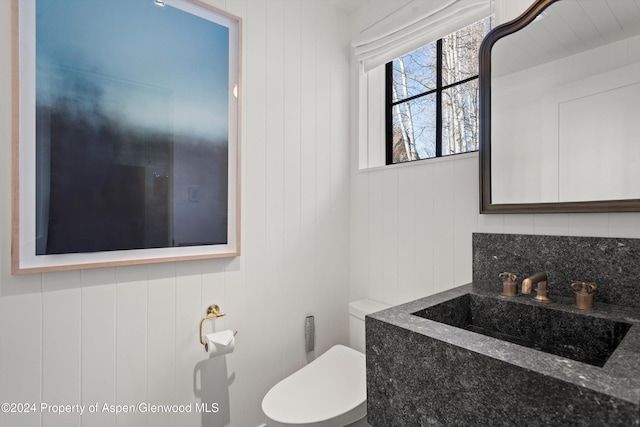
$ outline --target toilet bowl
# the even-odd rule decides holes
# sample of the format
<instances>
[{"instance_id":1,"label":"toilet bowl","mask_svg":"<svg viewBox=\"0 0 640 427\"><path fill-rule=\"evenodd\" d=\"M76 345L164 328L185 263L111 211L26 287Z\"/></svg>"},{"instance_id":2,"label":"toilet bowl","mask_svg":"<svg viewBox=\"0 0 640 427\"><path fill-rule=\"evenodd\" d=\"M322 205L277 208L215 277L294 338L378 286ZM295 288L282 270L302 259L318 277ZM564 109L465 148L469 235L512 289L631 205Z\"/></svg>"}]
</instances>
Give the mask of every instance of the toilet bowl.
<instances>
[{"instance_id":1,"label":"toilet bowl","mask_svg":"<svg viewBox=\"0 0 640 427\"><path fill-rule=\"evenodd\" d=\"M350 347L335 345L315 360L272 387L262 400L262 408L267 420L266 427L291 427L295 426L314 427L344 427L369 426L366 422L366 368L364 352L364 316L390 306L371 300L360 300L349 304L350 326Z\"/></svg>"}]
</instances>

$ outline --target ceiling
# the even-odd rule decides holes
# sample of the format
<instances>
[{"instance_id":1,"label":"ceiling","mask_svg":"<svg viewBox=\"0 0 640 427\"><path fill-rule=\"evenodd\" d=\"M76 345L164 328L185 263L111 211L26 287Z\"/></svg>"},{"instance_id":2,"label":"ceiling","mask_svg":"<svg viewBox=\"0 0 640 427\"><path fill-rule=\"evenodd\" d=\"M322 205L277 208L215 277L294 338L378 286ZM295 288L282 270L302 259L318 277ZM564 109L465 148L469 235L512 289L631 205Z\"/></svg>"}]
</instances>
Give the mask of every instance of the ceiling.
<instances>
[{"instance_id":1,"label":"ceiling","mask_svg":"<svg viewBox=\"0 0 640 427\"><path fill-rule=\"evenodd\" d=\"M332 0L333 3L340 9L348 14L352 14L367 3L367 0Z\"/></svg>"}]
</instances>

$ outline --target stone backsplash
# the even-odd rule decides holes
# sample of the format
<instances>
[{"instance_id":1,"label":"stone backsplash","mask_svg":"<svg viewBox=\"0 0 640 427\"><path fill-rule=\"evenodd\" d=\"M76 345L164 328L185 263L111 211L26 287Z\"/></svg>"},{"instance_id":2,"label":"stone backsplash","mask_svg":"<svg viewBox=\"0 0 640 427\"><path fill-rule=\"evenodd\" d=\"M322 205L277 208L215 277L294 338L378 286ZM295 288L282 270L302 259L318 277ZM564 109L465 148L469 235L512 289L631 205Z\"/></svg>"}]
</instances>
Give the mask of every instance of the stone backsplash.
<instances>
[{"instance_id":1,"label":"stone backsplash","mask_svg":"<svg viewBox=\"0 0 640 427\"><path fill-rule=\"evenodd\" d=\"M595 282L598 287L595 293L595 302L640 308L640 239L560 236L528 235L473 233L473 288L479 290L498 293L502 291L502 282L497 275L504 271L519 274L518 282L537 272L547 272L549 295L572 297L574 293L570 285L576 281Z\"/></svg>"}]
</instances>

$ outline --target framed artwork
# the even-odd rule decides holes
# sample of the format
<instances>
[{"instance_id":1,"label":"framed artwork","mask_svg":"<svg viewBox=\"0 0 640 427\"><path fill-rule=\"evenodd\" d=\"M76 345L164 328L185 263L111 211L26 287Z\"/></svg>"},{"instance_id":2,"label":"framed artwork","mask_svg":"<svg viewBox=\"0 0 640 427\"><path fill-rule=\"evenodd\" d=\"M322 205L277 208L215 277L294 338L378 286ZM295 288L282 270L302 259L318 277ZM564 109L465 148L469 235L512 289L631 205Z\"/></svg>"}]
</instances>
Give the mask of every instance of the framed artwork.
<instances>
[{"instance_id":1,"label":"framed artwork","mask_svg":"<svg viewBox=\"0 0 640 427\"><path fill-rule=\"evenodd\" d=\"M13 274L235 256L240 254L240 208L239 151L241 19L196 0L12 0L13 35L12 268Z\"/></svg>"}]
</instances>

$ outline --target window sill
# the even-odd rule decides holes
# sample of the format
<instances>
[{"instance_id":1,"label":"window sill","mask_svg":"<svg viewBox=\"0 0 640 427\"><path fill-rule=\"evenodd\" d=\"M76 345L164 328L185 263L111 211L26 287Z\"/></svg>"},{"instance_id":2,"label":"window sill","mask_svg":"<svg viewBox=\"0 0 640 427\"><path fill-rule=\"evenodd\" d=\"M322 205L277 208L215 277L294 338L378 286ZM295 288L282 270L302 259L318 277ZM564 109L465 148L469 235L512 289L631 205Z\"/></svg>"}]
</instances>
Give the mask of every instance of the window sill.
<instances>
[{"instance_id":1,"label":"window sill","mask_svg":"<svg viewBox=\"0 0 640 427\"><path fill-rule=\"evenodd\" d=\"M474 151L472 152L464 153L434 158L420 160L387 165L368 167L358 169L357 173L365 173L391 169L400 168L422 166L424 167L443 162L447 162L467 159L472 158L478 158L478 151Z\"/></svg>"}]
</instances>

